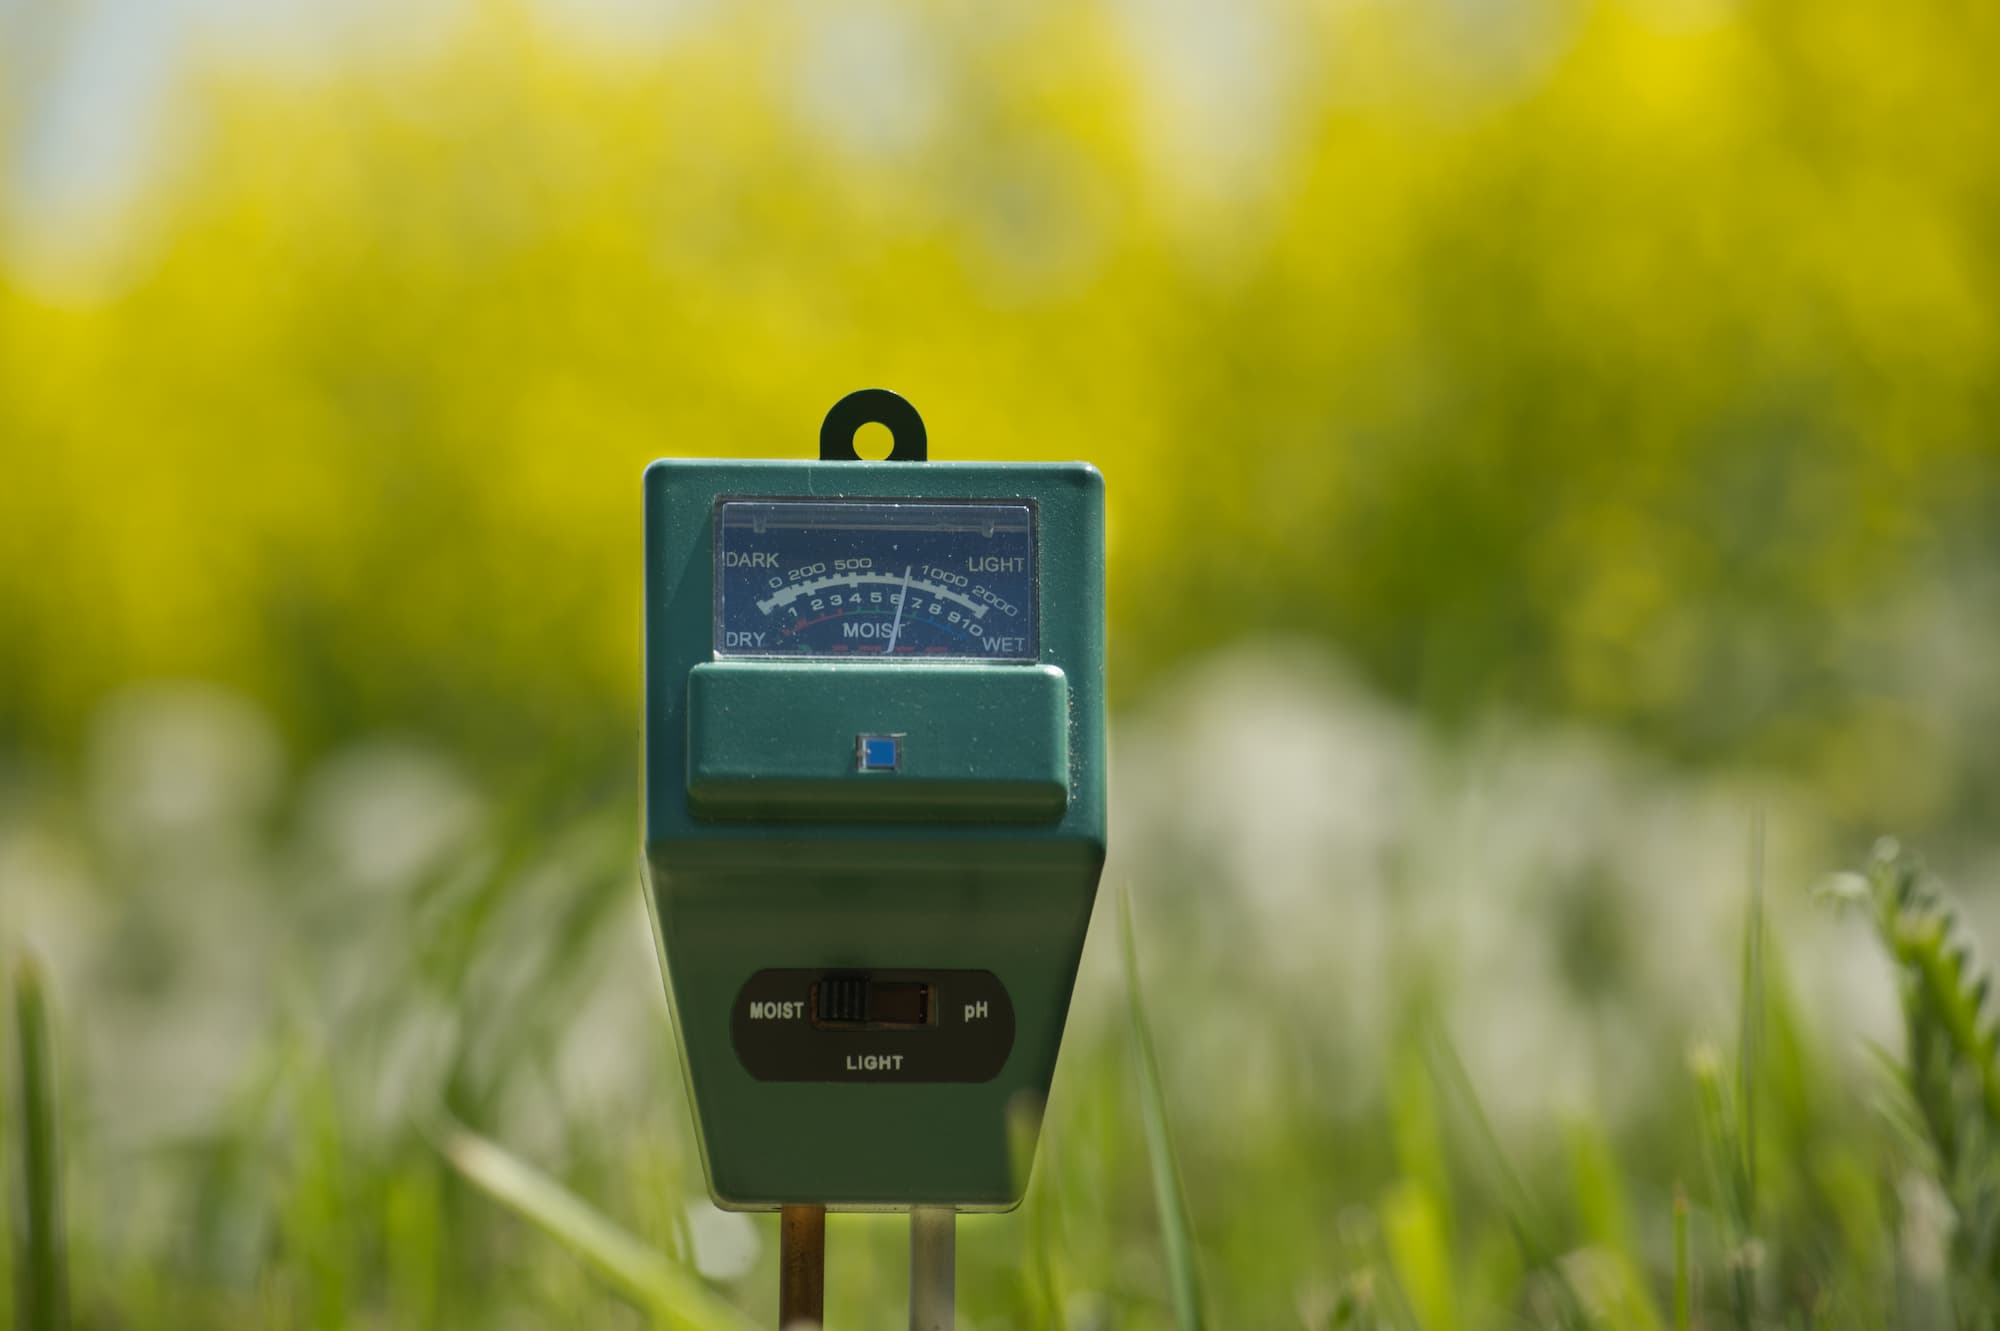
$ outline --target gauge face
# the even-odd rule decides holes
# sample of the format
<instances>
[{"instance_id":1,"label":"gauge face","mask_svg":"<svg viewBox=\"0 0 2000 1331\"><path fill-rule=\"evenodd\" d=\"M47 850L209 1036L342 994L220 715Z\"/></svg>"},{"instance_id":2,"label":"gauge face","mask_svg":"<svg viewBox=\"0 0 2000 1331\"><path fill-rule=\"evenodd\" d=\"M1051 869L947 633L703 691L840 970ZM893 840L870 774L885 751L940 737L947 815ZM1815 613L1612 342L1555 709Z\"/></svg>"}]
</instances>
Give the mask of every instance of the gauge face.
<instances>
[{"instance_id":1,"label":"gauge face","mask_svg":"<svg viewBox=\"0 0 2000 1331\"><path fill-rule=\"evenodd\" d=\"M719 656L903 661L970 658L992 661L1034 662L1039 654L1033 508L1022 503L741 500L720 500L715 516L715 650Z\"/></svg>"}]
</instances>

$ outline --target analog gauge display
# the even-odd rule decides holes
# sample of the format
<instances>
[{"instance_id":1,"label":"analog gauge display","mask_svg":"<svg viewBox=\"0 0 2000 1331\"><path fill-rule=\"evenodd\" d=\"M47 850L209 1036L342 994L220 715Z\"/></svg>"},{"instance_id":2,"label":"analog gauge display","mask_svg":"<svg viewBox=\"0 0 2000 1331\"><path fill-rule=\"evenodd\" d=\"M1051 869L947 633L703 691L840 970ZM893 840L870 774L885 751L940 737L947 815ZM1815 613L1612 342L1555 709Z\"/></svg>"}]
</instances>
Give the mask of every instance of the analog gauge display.
<instances>
[{"instance_id":1,"label":"analog gauge display","mask_svg":"<svg viewBox=\"0 0 2000 1331\"><path fill-rule=\"evenodd\" d=\"M913 661L959 658L1031 663L1039 656L1034 509L1025 503L747 500L720 500L715 514L715 650L719 656Z\"/></svg>"}]
</instances>

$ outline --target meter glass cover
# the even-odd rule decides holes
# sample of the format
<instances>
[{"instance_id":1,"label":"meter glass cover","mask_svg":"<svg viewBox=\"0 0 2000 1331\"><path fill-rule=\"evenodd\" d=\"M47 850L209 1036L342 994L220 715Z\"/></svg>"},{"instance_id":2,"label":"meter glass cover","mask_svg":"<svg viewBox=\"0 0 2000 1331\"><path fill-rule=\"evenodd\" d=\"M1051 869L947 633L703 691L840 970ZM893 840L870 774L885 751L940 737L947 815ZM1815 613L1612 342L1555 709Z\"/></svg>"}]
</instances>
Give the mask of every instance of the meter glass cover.
<instances>
[{"instance_id":1,"label":"meter glass cover","mask_svg":"<svg viewBox=\"0 0 2000 1331\"><path fill-rule=\"evenodd\" d=\"M1031 663L1039 654L1034 509L1025 503L975 503L747 500L727 499L717 503L715 522L715 652L721 656L915 661L958 658Z\"/></svg>"}]
</instances>

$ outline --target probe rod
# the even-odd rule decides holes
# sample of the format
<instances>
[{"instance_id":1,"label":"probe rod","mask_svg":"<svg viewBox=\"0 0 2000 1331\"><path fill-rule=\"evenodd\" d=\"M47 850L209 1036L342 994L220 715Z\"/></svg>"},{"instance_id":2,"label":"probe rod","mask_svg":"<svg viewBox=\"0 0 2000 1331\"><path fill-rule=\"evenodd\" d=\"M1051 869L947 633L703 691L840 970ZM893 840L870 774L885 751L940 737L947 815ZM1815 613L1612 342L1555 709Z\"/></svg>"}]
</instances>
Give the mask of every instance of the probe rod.
<instances>
[{"instance_id":1,"label":"probe rod","mask_svg":"<svg viewBox=\"0 0 2000 1331\"><path fill-rule=\"evenodd\" d=\"M918 1206L911 1209L909 1324L911 1331L953 1331L955 1295L955 1212L951 1208Z\"/></svg>"},{"instance_id":2,"label":"probe rod","mask_svg":"<svg viewBox=\"0 0 2000 1331\"><path fill-rule=\"evenodd\" d=\"M806 1327L822 1327L824 1312L825 1207L821 1206L786 1206L781 1209L779 1324L781 1328Z\"/></svg>"}]
</instances>

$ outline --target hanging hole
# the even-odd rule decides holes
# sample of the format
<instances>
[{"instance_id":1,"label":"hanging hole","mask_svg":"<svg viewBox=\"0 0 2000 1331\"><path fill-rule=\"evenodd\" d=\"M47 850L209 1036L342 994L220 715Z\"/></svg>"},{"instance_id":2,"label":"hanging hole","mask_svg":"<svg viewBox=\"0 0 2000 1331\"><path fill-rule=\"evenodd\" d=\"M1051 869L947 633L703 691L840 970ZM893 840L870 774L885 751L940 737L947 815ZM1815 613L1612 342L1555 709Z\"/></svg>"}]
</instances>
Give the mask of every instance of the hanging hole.
<instances>
[{"instance_id":1,"label":"hanging hole","mask_svg":"<svg viewBox=\"0 0 2000 1331\"><path fill-rule=\"evenodd\" d=\"M887 389L871 388L851 392L833 405L821 425L819 441L820 461L887 460L897 462L925 462L928 457L928 437L922 418L908 401ZM866 453L856 447L863 432L867 441ZM884 450L879 444L885 431L891 444Z\"/></svg>"},{"instance_id":2,"label":"hanging hole","mask_svg":"<svg viewBox=\"0 0 2000 1331\"><path fill-rule=\"evenodd\" d=\"M895 436L887 425L877 422L867 422L857 428L853 436L853 448L859 460L868 461L880 461L889 459L895 444Z\"/></svg>"}]
</instances>

